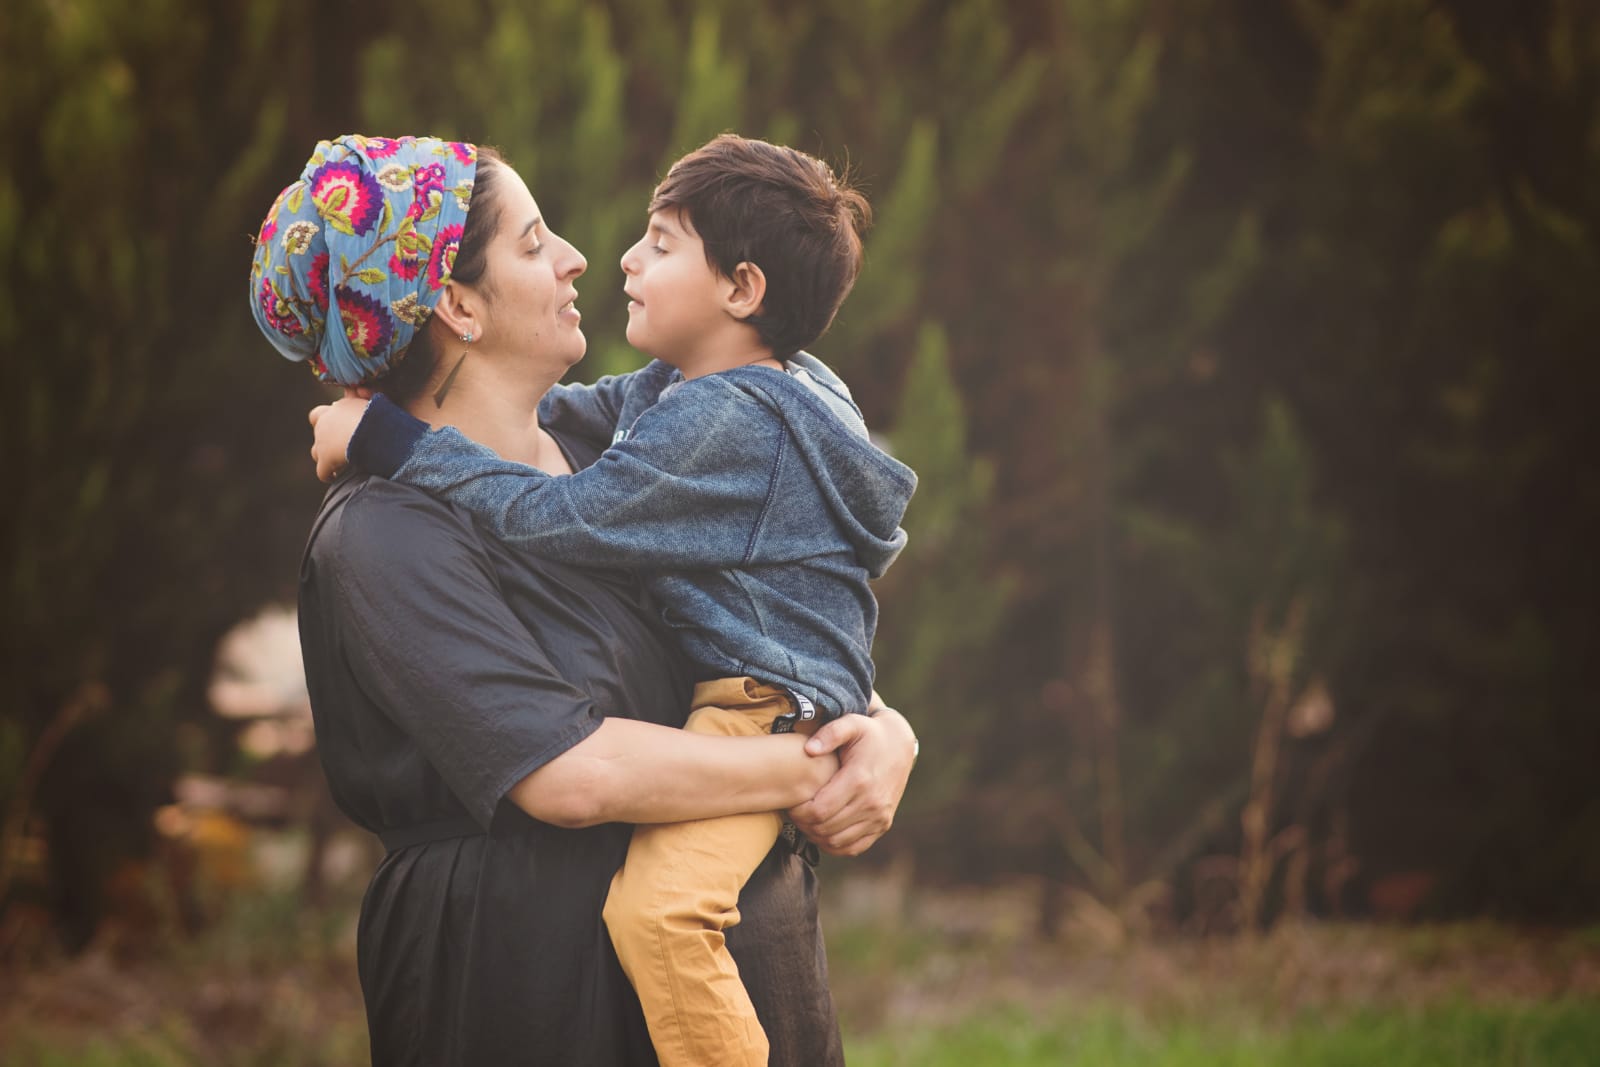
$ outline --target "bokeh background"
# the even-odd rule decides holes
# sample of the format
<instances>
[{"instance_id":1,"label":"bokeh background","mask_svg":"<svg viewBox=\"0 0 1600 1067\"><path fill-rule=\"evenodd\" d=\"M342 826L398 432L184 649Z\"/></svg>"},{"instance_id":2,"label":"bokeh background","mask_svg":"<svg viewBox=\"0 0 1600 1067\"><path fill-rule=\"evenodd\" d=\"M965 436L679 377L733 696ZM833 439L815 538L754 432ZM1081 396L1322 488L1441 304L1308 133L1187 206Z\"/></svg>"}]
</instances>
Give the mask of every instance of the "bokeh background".
<instances>
[{"instance_id":1,"label":"bokeh background","mask_svg":"<svg viewBox=\"0 0 1600 1067\"><path fill-rule=\"evenodd\" d=\"M919 1009L947 1023L1007 973L1138 1003L1066 1028L1145 1051L1195 1023L1160 1006L1234 988L1250 1032L1285 1042L1328 983L1366 990L1356 1012L1448 965L1464 997L1515 961L1530 975L1505 1002L1569 1016L1497 1031L1512 1062L1592 1062L1600 956L1600 715L1596 715L1600 520L1600 8L1583 0L493 0L376 5L340 0L11 0L0 20L0 310L4 611L0 728L0 990L31 1013L23 1043L40 1062L175 1062L348 1062L363 1042L343 931L371 855L323 798L297 683L292 618L299 550L318 499L303 412L329 394L258 338L246 307L251 234L317 140L344 132L428 133L501 146L555 227L587 254L584 379L632 367L617 258L642 228L649 191L673 159L724 129L794 144L849 169L877 209L862 279L816 353L843 373L885 444L921 472L906 554L880 587L879 689L917 725L924 753L894 831L865 859L827 865L840 914L835 955L859 1062L936 1062L904 1036ZM1049 1043L1060 1004L1033 994L983 1009L964 1062L1079 1062ZM1481 1024L1449 997L1419 1002L1431 1033ZM1565 1053L1518 1046L1523 1032L1567 1034ZM1286 998L1283 971L1321 976Z\"/></svg>"}]
</instances>

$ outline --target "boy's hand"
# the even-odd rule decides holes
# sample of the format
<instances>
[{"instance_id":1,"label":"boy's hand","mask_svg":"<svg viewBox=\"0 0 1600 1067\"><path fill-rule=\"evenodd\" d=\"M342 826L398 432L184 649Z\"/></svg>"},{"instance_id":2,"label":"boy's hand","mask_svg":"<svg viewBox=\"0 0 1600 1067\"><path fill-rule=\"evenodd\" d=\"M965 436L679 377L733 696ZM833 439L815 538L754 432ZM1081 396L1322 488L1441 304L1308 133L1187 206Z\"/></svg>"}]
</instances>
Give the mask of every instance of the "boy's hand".
<instances>
[{"instance_id":1,"label":"boy's hand","mask_svg":"<svg viewBox=\"0 0 1600 1067\"><path fill-rule=\"evenodd\" d=\"M873 716L845 715L823 726L806 743L806 751L813 755L836 751L840 760L840 770L812 800L789 810L789 815L799 829L824 851L834 855L851 856L862 854L890 828L916 756L916 737L904 718L875 699Z\"/></svg>"},{"instance_id":2,"label":"boy's hand","mask_svg":"<svg viewBox=\"0 0 1600 1067\"><path fill-rule=\"evenodd\" d=\"M370 390L345 389L345 397L330 405L323 405L312 409L308 417L315 434L311 455L316 464L318 479L326 483L335 480L347 465L349 443L367 407Z\"/></svg>"}]
</instances>

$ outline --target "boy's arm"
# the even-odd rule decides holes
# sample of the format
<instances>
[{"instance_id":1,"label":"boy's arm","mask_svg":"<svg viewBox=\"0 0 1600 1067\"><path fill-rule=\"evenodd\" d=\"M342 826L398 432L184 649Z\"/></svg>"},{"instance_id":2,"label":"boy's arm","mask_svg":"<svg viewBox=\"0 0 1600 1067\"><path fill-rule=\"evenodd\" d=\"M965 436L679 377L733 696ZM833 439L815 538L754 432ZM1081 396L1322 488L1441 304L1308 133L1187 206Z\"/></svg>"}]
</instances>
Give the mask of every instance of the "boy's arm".
<instances>
[{"instance_id":1,"label":"boy's arm","mask_svg":"<svg viewBox=\"0 0 1600 1067\"><path fill-rule=\"evenodd\" d=\"M590 442L603 449L613 441L629 384L639 372L635 371L626 374L605 376L592 384L557 384L546 393L539 406L539 420L545 428Z\"/></svg>"},{"instance_id":2,"label":"boy's arm","mask_svg":"<svg viewBox=\"0 0 1600 1067\"><path fill-rule=\"evenodd\" d=\"M591 468L559 478L505 459L448 428L436 432L380 396L374 398L349 444L350 460L355 466L425 490L468 509L499 539L547 558L586 565L643 568L730 567L749 562L786 430L767 408L730 386L707 379L687 385L640 417L629 439L607 450Z\"/></svg>"}]
</instances>

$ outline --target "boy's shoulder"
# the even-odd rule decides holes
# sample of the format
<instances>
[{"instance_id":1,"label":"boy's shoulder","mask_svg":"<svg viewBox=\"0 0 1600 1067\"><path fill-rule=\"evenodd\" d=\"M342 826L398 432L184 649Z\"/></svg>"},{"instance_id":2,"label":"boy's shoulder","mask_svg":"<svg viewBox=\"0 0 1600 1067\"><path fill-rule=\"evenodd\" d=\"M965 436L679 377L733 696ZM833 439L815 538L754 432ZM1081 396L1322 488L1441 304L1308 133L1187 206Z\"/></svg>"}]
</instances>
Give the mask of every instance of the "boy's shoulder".
<instances>
[{"instance_id":1,"label":"boy's shoulder","mask_svg":"<svg viewBox=\"0 0 1600 1067\"><path fill-rule=\"evenodd\" d=\"M819 359L803 351L788 359L784 373L756 366L737 368L712 377L722 378L726 386L741 390L776 408L786 421L812 421L839 422L858 433L865 435L865 426L862 414L844 381Z\"/></svg>"},{"instance_id":2,"label":"boy's shoulder","mask_svg":"<svg viewBox=\"0 0 1600 1067\"><path fill-rule=\"evenodd\" d=\"M801 352L787 362L785 371L754 365L738 367L687 380L669 365L654 363L638 372L639 380L632 390L628 408L635 418L651 410L653 419L667 419L673 425L702 432L734 421L749 430L754 422L767 424L776 433L791 432L801 436L844 431L847 435L868 438L863 416L842 380L820 360Z\"/></svg>"}]
</instances>

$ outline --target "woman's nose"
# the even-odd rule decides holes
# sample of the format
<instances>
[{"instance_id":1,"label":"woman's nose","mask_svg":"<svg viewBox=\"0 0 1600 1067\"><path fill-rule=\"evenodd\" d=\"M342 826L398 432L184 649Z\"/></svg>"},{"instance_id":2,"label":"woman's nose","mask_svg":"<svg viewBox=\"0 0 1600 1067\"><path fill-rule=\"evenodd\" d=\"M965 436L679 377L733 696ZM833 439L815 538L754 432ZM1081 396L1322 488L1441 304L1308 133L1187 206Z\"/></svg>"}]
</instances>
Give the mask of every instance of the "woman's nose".
<instances>
[{"instance_id":1,"label":"woman's nose","mask_svg":"<svg viewBox=\"0 0 1600 1067\"><path fill-rule=\"evenodd\" d=\"M570 277L576 277L583 274L587 268L587 261L581 252L569 242L567 246L569 255L564 266L563 276Z\"/></svg>"}]
</instances>

